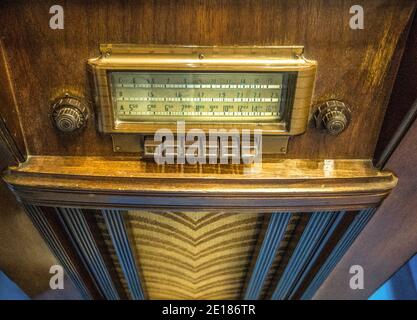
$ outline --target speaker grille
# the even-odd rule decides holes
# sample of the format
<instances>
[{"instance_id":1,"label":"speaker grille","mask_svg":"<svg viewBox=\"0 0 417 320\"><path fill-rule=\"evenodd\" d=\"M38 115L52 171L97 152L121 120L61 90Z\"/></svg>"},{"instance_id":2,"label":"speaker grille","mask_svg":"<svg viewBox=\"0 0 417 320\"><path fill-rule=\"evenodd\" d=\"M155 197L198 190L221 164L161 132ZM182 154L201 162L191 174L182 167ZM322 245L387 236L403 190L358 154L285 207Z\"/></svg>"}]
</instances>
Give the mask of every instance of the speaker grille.
<instances>
[{"instance_id":1,"label":"speaker grille","mask_svg":"<svg viewBox=\"0 0 417 320\"><path fill-rule=\"evenodd\" d=\"M149 299L236 299L240 297L242 288L258 238L262 224L263 214L247 214L192 212L172 212L158 213L142 211L129 211L125 216L125 221L133 237L132 241L143 277L144 284Z\"/></svg>"},{"instance_id":2,"label":"speaker grille","mask_svg":"<svg viewBox=\"0 0 417 320\"><path fill-rule=\"evenodd\" d=\"M374 213L375 209L351 212L342 211L301 213L279 212L270 214L243 212L166 211L126 210L86 210L58 207L55 211L80 258L105 297L110 300L127 297L134 299L310 299L343 256ZM87 299L86 289L79 276L73 272L72 264L65 254L65 249L56 242L53 233L48 231L48 224L41 207L27 206L27 211L74 282ZM99 245L98 238L104 239L104 245Z\"/></svg>"}]
</instances>

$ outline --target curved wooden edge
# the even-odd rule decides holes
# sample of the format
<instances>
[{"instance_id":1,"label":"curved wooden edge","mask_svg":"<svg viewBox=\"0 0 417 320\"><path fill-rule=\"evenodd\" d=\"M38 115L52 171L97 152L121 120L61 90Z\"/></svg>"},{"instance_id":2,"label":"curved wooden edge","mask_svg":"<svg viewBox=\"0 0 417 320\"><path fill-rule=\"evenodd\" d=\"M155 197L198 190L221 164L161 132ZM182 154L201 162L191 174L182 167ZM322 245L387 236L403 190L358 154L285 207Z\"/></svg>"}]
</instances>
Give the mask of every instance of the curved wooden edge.
<instances>
[{"instance_id":1,"label":"curved wooden edge","mask_svg":"<svg viewBox=\"0 0 417 320\"><path fill-rule=\"evenodd\" d=\"M378 205L396 185L397 179L392 172L375 170L370 160L310 160L286 159L271 163L264 163L250 167L242 165L162 166L130 158L73 157L38 157L31 157L24 164L9 169L4 178L19 199L32 204L54 206L69 206L99 208L107 207L118 208L131 207L156 208L189 208L250 210L257 209L267 211L273 211L290 209L296 211L332 209L360 209Z\"/></svg>"}]
</instances>

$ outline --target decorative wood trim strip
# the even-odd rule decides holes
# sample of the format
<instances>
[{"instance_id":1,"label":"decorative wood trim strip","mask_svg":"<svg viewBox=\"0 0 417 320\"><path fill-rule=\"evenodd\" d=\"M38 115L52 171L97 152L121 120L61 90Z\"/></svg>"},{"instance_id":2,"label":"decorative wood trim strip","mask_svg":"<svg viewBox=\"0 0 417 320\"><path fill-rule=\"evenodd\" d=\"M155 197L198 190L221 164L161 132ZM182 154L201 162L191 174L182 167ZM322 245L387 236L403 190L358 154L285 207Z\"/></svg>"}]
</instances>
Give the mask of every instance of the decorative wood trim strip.
<instances>
[{"instance_id":1,"label":"decorative wood trim strip","mask_svg":"<svg viewBox=\"0 0 417 320\"><path fill-rule=\"evenodd\" d=\"M18 163L26 161L23 155L17 146L15 141L8 129L3 119L0 116L0 143L2 143L7 151L13 159L15 161L14 166L17 162Z\"/></svg>"},{"instance_id":2,"label":"decorative wood trim strip","mask_svg":"<svg viewBox=\"0 0 417 320\"><path fill-rule=\"evenodd\" d=\"M19 115L16 98L11 79L10 67L9 67L6 54L4 47L3 39L0 39L0 103L1 107L0 122L0 142L2 141L7 148L11 156L14 158L17 163L23 163L26 159L26 145L21 124L19 119Z\"/></svg>"},{"instance_id":3,"label":"decorative wood trim strip","mask_svg":"<svg viewBox=\"0 0 417 320\"><path fill-rule=\"evenodd\" d=\"M127 158L77 157L57 157L39 156L31 158L23 165L11 168L4 178L20 199L34 204L98 208L153 208L162 209L175 207L179 209L184 208L225 209L230 208L242 210L262 209L266 212L287 211L296 212L326 210L355 210L377 206L398 182L392 172L375 170L370 160L332 160L330 170L323 160L301 160L287 159L272 163L264 163L259 167L246 167L242 165L172 166L159 166L153 163Z\"/></svg>"},{"instance_id":4,"label":"decorative wood trim strip","mask_svg":"<svg viewBox=\"0 0 417 320\"><path fill-rule=\"evenodd\" d=\"M244 298L246 300L253 300L258 299L263 287L264 283L275 257L276 252L280 244L292 213L286 212L280 213L272 213L267 230L266 232L258 255L256 258L256 263L252 271L251 277L248 284Z\"/></svg>"},{"instance_id":5,"label":"decorative wood trim strip","mask_svg":"<svg viewBox=\"0 0 417 320\"><path fill-rule=\"evenodd\" d=\"M352 244L353 242L368 222L372 217L376 210L375 208L369 208L371 209L364 210L357 214L355 218L335 247L332 251L327 259L315 276L307 288L302 295L300 299L306 300L311 299L315 293L324 281Z\"/></svg>"},{"instance_id":6,"label":"decorative wood trim strip","mask_svg":"<svg viewBox=\"0 0 417 320\"><path fill-rule=\"evenodd\" d=\"M130 290L131 296L136 300L144 300L145 298L139 275L132 249L130 245L125 224L122 215L122 211L112 210L101 210L114 247Z\"/></svg>"},{"instance_id":7,"label":"decorative wood trim strip","mask_svg":"<svg viewBox=\"0 0 417 320\"><path fill-rule=\"evenodd\" d=\"M24 204L24 207L28 215L31 219L33 223L40 233L44 239L51 251L55 256L64 269L69 278L73 283L80 293L83 298L89 300L93 298L82 277L77 270L71 259L67 253L59 238L45 216L44 212L42 212L41 208L28 204Z\"/></svg>"},{"instance_id":8,"label":"decorative wood trim strip","mask_svg":"<svg viewBox=\"0 0 417 320\"><path fill-rule=\"evenodd\" d=\"M311 217L285 269L272 295L272 299L277 300L290 299L301 284L304 278L312 267L325 244L343 217L344 212L313 212Z\"/></svg>"},{"instance_id":9,"label":"decorative wood trim strip","mask_svg":"<svg viewBox=\"0 0 417 320\"><path fill-rule=\"evenodd\" d=\"M92 234L87 221L83 213L80 209L64 208L55 208L56 211L64 227L74 246L78 252L84 264L96 281L104 296L110 300L116 300L120 299L119 295L114 284Z\"/></svg>"},{"instance_id":10,"label":"decorative wood trim strip","mask_svg":"<svg viewBox=\"0 0 417 320\"><path fill-rule=\"evenodd\" d=\"M382 151L381 155L379 157L376 161L376 168L383 168L388 160L395 150L400 143L402 139L412 125L414 121L417 117L417 98L413 103L408 112L407 112L399 126L388 143Z\"/></svg>"}]
</instances>

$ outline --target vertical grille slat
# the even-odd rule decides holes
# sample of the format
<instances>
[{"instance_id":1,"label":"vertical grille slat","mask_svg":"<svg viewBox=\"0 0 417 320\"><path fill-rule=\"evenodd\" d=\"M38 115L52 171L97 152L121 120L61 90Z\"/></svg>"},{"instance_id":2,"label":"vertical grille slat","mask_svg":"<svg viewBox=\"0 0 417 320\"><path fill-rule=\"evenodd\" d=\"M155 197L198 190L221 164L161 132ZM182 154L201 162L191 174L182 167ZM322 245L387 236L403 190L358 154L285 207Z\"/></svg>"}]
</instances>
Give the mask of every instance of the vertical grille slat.
<instances>
[{"instance_id":1,"label":"vertical grille slat","mask_svg":"<svg viewBox=\"0 0 417 320\"><path fill-rule=\"evenodd\" d=\"M60 213L61 222L65 225L67 231L70 236L72 241L77 247L80 254L83 258L87 267L93 275L98 281L99 286L103 288L106 298L113 299L113 297L108 294L109 288L103 269L99 267L100 261L97 257L97 253L91 248L91 240L85 240L82 234L82 226L79 226L77 222L72 215L78 213L73 213L72 209L66 209L66 213Z\"/></svg>"},{"instance_id":2,"label":"vertical grille slat","mask_svg":"<svg viewBox=\"0 0 417 320\"><path fill-rule=\"evenodd\" d=\"M308 273L313 267L317 260L320 254L322 253L325 246L333 235L334 232L341 222L346 212L341 212L335 212L335 217L333 221L329 222L328 226L328 230L325 231L323 235L323 239L318 242L318 248L314 249L312 257L305 268L303 273L300 276L295 286L291 291L290 298L292 298L304 280Z\"/></svg>"},{"instance_id":3,"label":"vertical grille slat","mask_svg":"<svg viewBox=\"0 0 417 320\"><path fill-rule=\"evenodd\" d=\"M100 252L85 218L81 210L69 208L55 208L59 218L71 240L78 251L86 267L95 279L104 296L110 300L116 300L120 299L119 295L116 289L103 258Z\"/></svg>"},{"instance_id":4,"label":"vertical grille slat","mask_svg":"<svg viewBox=\"0 0 417 320\"><path fill-rule=\"evenodd\" d=\"M279 247L291 217L291 213L273 213L272 215L259 252L258 257L249 282L244 298L247 300L252 300L257 299L261 293L263 285L274 260L277 251Z\"/></svg>"},{"instance_id":5,"label":"vertical grille slat","mask_svg":"<svg viewBox=\"0 0 417 320\"><path fill-rule=\"evenodd\" d=\"M144 300L144 294L140 280L139 273L136 267L135 259L129 241L124 221L122 216L123 212L115 210L103 210L102 213L104 219L114 247L125 277L127 281L129 289L133 298L137 300Z\"/></svg>"},{"instance_id":6,"label":"vertical grille slat","mask_svg":"<svg viewBox=\"0 0 417 320\"><path fill-rule=\"evenodd\" d=\"M337 212L316 212L311 214L310 219L283 273L272 295L271 299L289 299L301 283L303 278L309 270L317 257L317 250L323 246L340 220L340 218L343 213Z\"/></svg>"},{"instance_id":7,"label":"vertical grille slat","mask_svg":"<svg viewBox=\"0 0 417 320\"><path fill-rule=\"evenodd\" d=\"M376 210L374 207L369 209L363 210L359 213L357 215L353 221L335 247L325 262L315 276L301 297L304 300L311 299L320 286L325 280L330 273L343 256L359 234L371 218Z\"/></svg>"}]
</instances>

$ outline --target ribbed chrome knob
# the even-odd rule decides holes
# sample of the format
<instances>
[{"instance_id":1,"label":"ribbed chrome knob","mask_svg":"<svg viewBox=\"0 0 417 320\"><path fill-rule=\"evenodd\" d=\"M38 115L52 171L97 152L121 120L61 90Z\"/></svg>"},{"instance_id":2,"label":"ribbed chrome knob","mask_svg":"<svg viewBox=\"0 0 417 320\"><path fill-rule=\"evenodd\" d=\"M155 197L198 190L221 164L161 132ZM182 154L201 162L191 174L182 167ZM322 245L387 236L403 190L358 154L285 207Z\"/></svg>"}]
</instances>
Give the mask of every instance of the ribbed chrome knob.
<instances>
[{"instance_id":1,"label":"ribbed chrome knob","mask_svg":"<svg viewBox=\"0 0 417 320\"><path fill-rule=\"evenodd\" d=\"M52 108L52 115L51 113L52 120L56 128L63 132L69 133L80 129L85 126L87 121L88 115L86 106L82 103L80 99L68 96L64 96L66 97L59 98L53 103Z\"/></svg>"},{"instance_id":2,"label":"ribbed chrome knob","mask_svg":"<svg viewBox=\"0 0 417 320\"><path fill-rule=\"evenodd\" d=\"M333 135L338 135L346 129L350 122L351 111L349 107L344 102L336 100L330 100L318 106L314 116L317 128L322 129L326 129L329 134Z\"/></svg>"}]
</instances>

